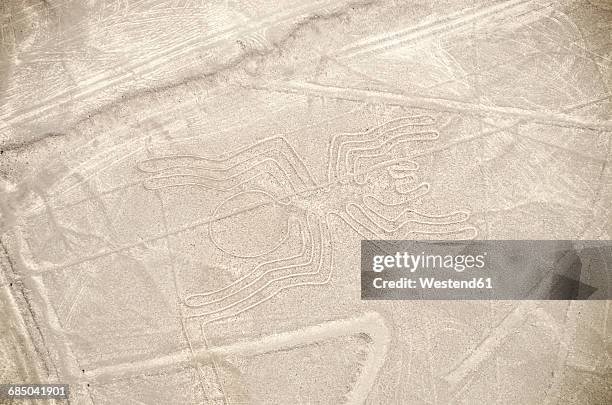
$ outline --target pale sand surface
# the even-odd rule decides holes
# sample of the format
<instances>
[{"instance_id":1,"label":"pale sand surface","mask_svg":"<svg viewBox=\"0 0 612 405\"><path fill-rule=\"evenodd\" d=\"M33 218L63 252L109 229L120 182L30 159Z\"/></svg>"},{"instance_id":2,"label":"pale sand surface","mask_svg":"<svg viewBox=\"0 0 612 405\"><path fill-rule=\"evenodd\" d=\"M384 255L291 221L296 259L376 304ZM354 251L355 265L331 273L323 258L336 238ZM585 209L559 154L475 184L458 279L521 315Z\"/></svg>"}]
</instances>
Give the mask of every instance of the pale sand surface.
<instances>
[{"instance_id":1,"label":"pale sand surface","mask_svg":"<svg viewBox=\"0 0 612 405\"><path fill-rule=\"evenodd\" d=\"M6 0L0 4L0 241L0 382L62 382L71 384L73 404L607 404L612 402L612 312L607 301L506 302L500 301L360 301L359 247L361 239L612 239L611 109L612 11L608 1L364 1Z\"/></svg>"}]
</instances>

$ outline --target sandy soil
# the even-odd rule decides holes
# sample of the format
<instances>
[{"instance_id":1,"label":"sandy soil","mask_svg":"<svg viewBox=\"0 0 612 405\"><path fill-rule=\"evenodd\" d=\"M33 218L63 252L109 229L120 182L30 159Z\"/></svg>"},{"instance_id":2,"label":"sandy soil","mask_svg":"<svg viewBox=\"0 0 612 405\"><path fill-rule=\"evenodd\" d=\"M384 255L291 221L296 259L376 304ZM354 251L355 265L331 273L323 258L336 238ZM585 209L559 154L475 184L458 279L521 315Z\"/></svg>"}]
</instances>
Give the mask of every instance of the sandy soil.
<instances>
[{"instance_id":1,"label":"sandy soil","mask_svg":"<svg viewBox=\"0 0 612 405\"><path fill-rule=\"evenodd\" d=\"M612 402L611 321L610 301L360 301L359 247L361 239L612 239L611 107L612 12L606 1L380 1L4 0L0 6L0 269L0 382L62 382L71 384L73 404L604 404Z\"/></svg>"}]
</instances>

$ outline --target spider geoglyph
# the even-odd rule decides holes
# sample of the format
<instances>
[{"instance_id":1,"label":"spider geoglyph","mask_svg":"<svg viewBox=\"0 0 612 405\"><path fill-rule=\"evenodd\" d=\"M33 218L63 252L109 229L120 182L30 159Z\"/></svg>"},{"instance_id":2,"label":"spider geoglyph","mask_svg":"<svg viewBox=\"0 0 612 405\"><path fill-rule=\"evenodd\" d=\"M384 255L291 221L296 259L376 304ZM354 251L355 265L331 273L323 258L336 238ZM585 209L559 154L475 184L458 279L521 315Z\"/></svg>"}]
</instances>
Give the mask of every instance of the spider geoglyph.
<instances>
[{"instance_id":1,"label":"spider geoglyph","mask_svg":"<svg viewBox=\"0 0 612 405\"><path fill-rule=\"evenodd\" d=\"M332 138L328 151L327 182L317 182L302 158L283 136L265 139L221 159L189 154L156 156L139 162L138 169L152 175L143 182L146 189L155 190L177 187L198 187L229 195L212 212L213 220L208 225L209 236L214 246L229 257L258 260L251 269L221 288L196 293L184 297L184 304L192 310L200 311L188 316L202 319L205 324L236 316L257 306L287 289L300 286L320 286L329 283L333 274L332 237L335 220L339 220L366 239L446 238L467 239L475 237L476 229L468 224L469 213L465 211L437 214L424 213L413 208L416 201L430 192L430 184L416 180L419 165L411 155L416 146L437 140L441 131L452 123L448 117L425 115L413 115L393 119L364 132L338 134ZM274 257L275 251L295 239L299 245L297 253L282 257Z\"/></svg>"}]
</instances>

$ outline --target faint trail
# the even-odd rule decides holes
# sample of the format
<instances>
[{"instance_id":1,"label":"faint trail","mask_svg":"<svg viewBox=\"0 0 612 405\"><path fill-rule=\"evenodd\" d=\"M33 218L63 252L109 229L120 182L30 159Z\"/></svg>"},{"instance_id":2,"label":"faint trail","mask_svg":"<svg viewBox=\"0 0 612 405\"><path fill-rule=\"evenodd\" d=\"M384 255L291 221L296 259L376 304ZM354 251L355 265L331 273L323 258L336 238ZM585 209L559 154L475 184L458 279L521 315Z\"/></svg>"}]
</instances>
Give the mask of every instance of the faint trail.
<instances>
[{"instance_id":1,"label":"faint trail","mask_svg":"<svg viewBox=\"0 0 612 405\"><path fill-rule=\"evenodd\" d=\"M578 326L578 317L580 313L579 309L573 301L567 301L567 308L563 322L559 322L551 316L543 311L539 312L544 319L543 320L555 331L555 337L559 340L558 345L556 360L553 372L553 380L546 391L546 395L543 401L543 405L553 405L558 404L561 399L561 393L563 390L563 385L568 356L569 356L572 348L573 341L576 337L576 330Z\"/></svg>"},{"instance_id":2,"label":"faint trail","mask_svg":"<svg viewBox=\"0 0 612 405\"><path fill-rule=\"evenodd\" d=\"M49 340L56 352L56 358L52 358L57 368L57 375L60 380L73 384L78 380L81 367L71 345L67 340L63 328L47 292L47 289L41 277L35 277L28 280L24 280L30 290L36 298L41 308L40 313L45 322L38 323L44 325L45 331L44 338ZM93 401L88 397L93 405Z\"/></svg>"},{"instance_id":3,"label":"faint trail","mask_svg":"<svg viewBox=\"0 0 612 405\"><path fill-rule=\"evenodd\" d=\"M185 323L185 316L184 316L179 293L179 284L176 266L176 257L171 246L171 241L168 236L165 240L167 253L170 261L170 267L172 274L173 284L176 300L178 317L181 328L181 333L183 338L187 344L193 364L199 376L198 382L205 398L206 398L206 390L203 383L205 378L200 367L196 359L192 343L189 336ZM165 233L168 233L168 225L167 214L163 200L158 191L154 193L160 203L162 214L162 222ZM220 386L222 387L221 381L219 381ZM226 400L223 404L227 404Z\"/></svg>"},{"instance_id":4,"label":"faint trail","mask_svg":"<svg viewBox=\"0 0 612 405\"><path fill-rule=\"evenodd\" d=\"M58 107L75 101L137 76L142 76L163 65L169 60L174 60L191 53L196 49L208 49L224 42L231 38L235 38L247 34L284 22L316 10L334 6L334 2L330 0L324 0L311 3L307 3L281 13L267 15L254 22L243 25L236 25L208 36L203 37L198 33L183 41L154 54L149 58L134 64L125 67L122 73L112 76L105 72L94 76L82 82L81 88L74 91L65 91L43 100L37 104L17 111L0 115L0 123L7 127L36 117Z\"/></svg>"},{"instance_id":5,"label":"faint trail","mask_svg":"<svg viewBox=\"0 0 612 405\"><path fill-rule=\"evenodd\" d=\"M248 205L239 210L234 211L221 215L210 217L176 229L164 234L145 239L136 243L125 245L112 250L105 251L92 255L67 263L60 265L41 267L32 266L24 276L29 276L46 271L56 271L86 262L131 249L138 246L146 246L146 244L201 226L242 213L250 211L271 203L269 200L265 202ZM513 122L509 124L446 144L439 147L428 149L408 156L407 159L425 156L452 148L452 147L504 131L508 129L513 128L522 123L531 121L525 118ZM318 191L340 186L343 180L357 177L368 173L370 168L342 176L322 184L287 194L278 198L278 200L285 200L297 196L303 195L305 196ZM609 98L610 97L604 97L599 99L568 107L563 111L569 111L581 108ZM23 237L17 234L18 238Z\"/></svg>"},{"instance_id":6,"label":"faint trail","mask_svg":"<svg viewBox=\"0 0 612 405\"><path fill-rule=\"evenodd\" d=\"M12 285L8 283L0 285L0 303L3 307L2 311L3 323L2 328L6 327L5 322L10 325L10 333L16 341L22 340L20 349L24 350L23 355L33 350L32 334L28 331L28 325L24 321L23 317L19 310L19 306L15 298L16 292ZM5 378L11 369L11 358L15 359L14 354L9 352L8 342L3 340L3 344L8 345L4 347L0 347L0 379L3 383L7 381ZM32 360L28 360L28 373L31 373L31 377L41 379L45 371L38 368L39 362ZM23 361L23 359L18 360Z\"/></svg>"},{"instance_id":7,"label":"faint trail","mask_svg":"<svg viewBox=\"0 0 612 405\"><path fill-rule=\"evenodd\" d=\"M282 133L283 137L306 129L318 127L344 117L353 113L361 108L355 108L319 122L301 127L297 129ZM142 180L129 182L101 191L98 195L106 195L125 190L129 188L142 185ZM54 207L52 208L56 211L73 207L84 202L90 201L93 197L86 197L66 204ZM59 198L65 193L78 186L78 184L74 184L49 196L51 200ZM39 210L43 208L43 204L39 204L20 214L27 217L37 214ZM244 128L244 125L236 125L224 130L206 135L222 135L238 129ZM116 159L113 163L96 169L95 175L118 161ZM195 140L190 138L184 139L182 138L175 141L180 143ZM84 166L84 171L94 165L83 165L78 166ZM100 152L99 155L108 155L108 149L103 152ZM70 174L78 173L77 168L71 170ZM143 145L136 150L139 151L145 150ZM88 175L88 179L94 175ZM142 136L137 139L141 140ZM174 111L174 108L169 111ZM151 115L146 118L149 119ZM67 174L64 178L68 177Z\"/></svg>"},{"instance_id":8,"label":"faint trail","mask_svg":"<svg viewBox=\"0 0 612 405\"><path fill-rule=\"evenodd\" d=\"M516 107L504 107L487 104L480 104L443 98L438 98L371 90L367 90L327 85L320 85L312 83L288 81L289 82L274 81L252 86L253 89L321 97L376 104L383 104L472 114L472 115L493 114L523 118L527 118L536 122L558 126L586 128L607 131L612 131L612 121L594 121L586 120L563 113L547 111L537 111Z\"/></svg>"},{"instance_id":9,"label":"faint trail","mask_svg":"<svg viewBox=\"0 0 612 405\"><path fill-rule=\"evenodd\" d=\"M465 381L482 363L495 353L498 348L503 344L508 336L516 331L526 320L529 314L537 309L536 301L524 301L514 310L484 339L480 343L475 349L462 360L459 364L443 377L449 384L451 391L457 390L461 382Z\"/></svg>"},{"instance_id":10,"label":"faint trail","mask_svg":"<svg viewBox=\"0 0 612 405\"><path fill-rule=\"evenodd\" d=\"M209 363L215 358L221 358L233 356L249 357L254 356L299 348L305 345L314 344L333 338L365 334L371 338L372 342L366 361L355 384L346 396L347 404L360 404L364 403L376 379L377 374L385 361L391 337L383 318L378 313L368 312L357 318L331 321L290 331L282 332L272 335L265 336L255 340L241 342L230 345L195 349L193 354L198 362ZM188 367L193 360L191 351L183 350L151 359L117 364L90 370L85 373L84 380L100 383L132 377L164 368Z\"/></svg>"}]
</instances>

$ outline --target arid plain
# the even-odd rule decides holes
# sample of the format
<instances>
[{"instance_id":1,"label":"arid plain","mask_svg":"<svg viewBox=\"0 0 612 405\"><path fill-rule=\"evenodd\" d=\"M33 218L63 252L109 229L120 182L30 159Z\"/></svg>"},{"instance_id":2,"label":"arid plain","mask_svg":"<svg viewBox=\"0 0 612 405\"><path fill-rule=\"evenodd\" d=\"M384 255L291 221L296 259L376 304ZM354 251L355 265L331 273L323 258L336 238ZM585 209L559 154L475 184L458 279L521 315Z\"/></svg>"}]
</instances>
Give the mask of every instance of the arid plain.
<instances>
[{"instance_id":1,"label":"arid plain","mask_svg":"<svg viewBox=\"0 0 612 405\"><path fill-rule=\"evenodd\" d=\"M611 112L612 4L608 1L401 1L5 0L0 3L0 339L0 382L61 382L70 384L72 404L608 404L612 402L612 312L608 301L361 301L360 296L360 240L367 239L612 239L612 123Z\"/></svg>"}]
</instances>

